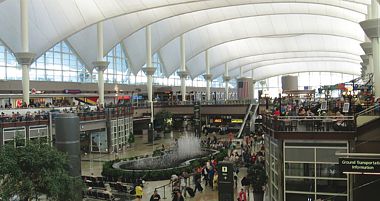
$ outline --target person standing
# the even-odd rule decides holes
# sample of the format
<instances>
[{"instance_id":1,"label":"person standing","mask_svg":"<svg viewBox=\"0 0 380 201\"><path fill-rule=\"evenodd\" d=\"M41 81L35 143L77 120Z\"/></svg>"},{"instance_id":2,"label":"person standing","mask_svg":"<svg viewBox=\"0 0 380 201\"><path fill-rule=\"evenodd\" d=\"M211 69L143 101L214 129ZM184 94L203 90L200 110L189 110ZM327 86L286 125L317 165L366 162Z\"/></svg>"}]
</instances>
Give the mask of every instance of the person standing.
<instances>
[{"instance_id":1,"label":"person standing","mask_svg":"<svg viewBox=\"0 0 380 201\"><path fill-rule=\"evenodd\" d=\"M138 201L141 201L143 194L143 190L141 186L140 185L136 185L135 189L136 197Z\"/></svg>"},{"instance_id":2,"label":"person standing","mask_svg":"<svg viewBox=\"0 0 380 201\"><path fill-rule=\"evenodd\" d=\"M186 197L186 186L187 188L186 182L186 178L183 176L181 176L180 179L180 189L183 195Z\"/></svg>"},{"instance_id":3,"label":"person standing","mask_svg":"<svg viewBox=\"0 0 380 201\"><path fill-rule=\"evenodd\" d=\"M184 197L182 195L180 191L176 191L172 201L184 201Z\"/></svg>"},{"instance_id":4,"label":"person standing","mask_svg":"<svg viewBox=\"0 0 380 201\"><path fill-rule=\"evenodd\" d=\"M160 195L158 194L156 189L155 189L153 194L150 199L150 201L160 201L161 199Z\"/></svg>"},{"instance_id":5,"label":"person standing","mask_svg":"<svg viewBox=\"0 0 380 201\"><path fill-rule=\"evenodd\" d=\"M202 171L202 174L204 178L205 184L205 188L208 184L209 182L209 174L208 176L209 171L207 167L207 165L205 165Z\"/></svg>"}]
</instances>

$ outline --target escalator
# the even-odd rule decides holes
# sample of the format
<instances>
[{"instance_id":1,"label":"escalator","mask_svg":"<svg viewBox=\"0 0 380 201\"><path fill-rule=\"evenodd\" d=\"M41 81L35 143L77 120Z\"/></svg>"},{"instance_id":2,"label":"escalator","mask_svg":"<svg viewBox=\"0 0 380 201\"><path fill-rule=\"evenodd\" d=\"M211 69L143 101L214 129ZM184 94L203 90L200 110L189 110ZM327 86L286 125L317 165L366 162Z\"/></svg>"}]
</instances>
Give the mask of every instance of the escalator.
<instances>
[{"instance_id":1,"label":"escalator","mask_svg":"<svg viewBox=\"0 0 380 201\"><path fill-rule=\"evenodd\" d=\"M236 137L239 138L243 137L243 134L245 130L247 131L252 130L252 125L254 128L254 124L257 116L258 104L250 104L248 107L247 111L242 124L240 128L238 133L237 133ZM248 122L248 117L249 119L250 117L250 121ZM246 123L250 123L248 124Z\"/></svg>"},{"instance_id":2,"label":"escalator","mask_svg":"<svg viewBox=\"0 0 380 201\"><path fill-rule=\"evenodd\" d=\"M356 115L357 129L357 135L352 148L354 153L375 153L380 154L380 108L378 104L377 104L361 112ZM364 198L374 198L378 197L378 189L380 189L380 184L379 175L366 175L354 175L354 182L353 187L354 191L353 192L354 200L361 200Z\"/></svg>"}]
</instances>

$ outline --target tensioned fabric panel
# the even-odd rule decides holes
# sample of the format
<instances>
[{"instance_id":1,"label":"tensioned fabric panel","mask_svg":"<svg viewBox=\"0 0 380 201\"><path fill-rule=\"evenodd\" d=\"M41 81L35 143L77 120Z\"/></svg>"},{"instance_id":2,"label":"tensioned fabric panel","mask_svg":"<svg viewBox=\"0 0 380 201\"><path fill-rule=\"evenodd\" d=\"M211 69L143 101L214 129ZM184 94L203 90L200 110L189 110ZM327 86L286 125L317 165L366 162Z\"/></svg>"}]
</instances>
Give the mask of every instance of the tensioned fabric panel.
<instances>
[{"instance_id":1,"label":"tensioned fabric panel","mask_svg":"<svg viewBox=\"0 0 380 201\"><path fill-rule=\"evenodd\" d=\"M347 8L342 8L335 5L329 5L318 3L309 4L300 2L286 3L280 3L283 1L278 1L275 3L260 3L260 1L253 4L225 7L210 9L204 9L200 11L187 13L182 15L177 14L173 18L171 10L178 10L179 5L168 7L159 8L152 10L147 10L118 17L105 21L104 26L105 37L104 46L105 52L107 52L120 41L127 37L125 41L126 50L133 72L137 73L145 63L146 59L145 50L145 31L141 28L153 22L158 21L152 25L152 48L154 52L158 50L172 39L194 28L212 23L230 19L253 16L260 16L272 14L281 14L300 13L332 16L347 19L354 22L358 22L364 20L365 16L361 13ZM74 48L82 57L86 64L90 65L96 58L96 29L92 27L78 33L69 38L69 40ZM176 70L170 69L166 69L169 75ZM160 21L157 20L164 19Z\"/></svg>"},{"instance_id":2,"label":"tensioned fabric panel","mask_svg":"<svg viewBox=\"0 0 380 201\"><path fill-rule=\"evenodd\" d=\"M172 17L181 13L190 12L209 8L266 2L292 2L296 0L197 0L157 0L153 1L137 0L79 0L29 0L30 36L31 42L30 49L39 56L54 45L81 30L98 22L127 14L143 12L147 10L152 11L138 16L136 23L145 26L142 22L150 16L160 19L159 14L165 14L170 13ZM21 50L20 37L20 20L19 18L20 12L19 0L7 0L0 3L0 38L10 47L12 51L17 52ZM365 5L339 0L328 0L332 3L326 3L343 7L347 7L362 13L366 13ZM165 8L166 6L171 8L163 12L155 11L155 9ZM312 2L316 0L300 0L303 1Z\"/></svg>"},{"instance_id":3,"label":"tensioned fabric panel","mask_svg":"<svg viewBox=\"0 0 380 201\"><path fill-rule=\"evenodd\" d=\"M358 69L356 64L345 62L331 62L333 61L328 62L322 61L314 62L308 62L302 61L304 62L299 62L287 63L265 66L258 68L254 69L254 75L253 80L261 80L266 78L284 74L294 73L301 72L333 72L351 74L357 75L360 74L360 69ZM247 71L243 76L251 77L251 72Z\"/></svg>"},{"instance_id":4,"label":"tensioned fabric panel","mask_svg":"<svg viewBox=\"0 0 380 201\"><path fill-rule=\"evenodd\" d=\"M275 60L282 60L284 54L288 57L297 57L319 55L320 52L323 52L325 57L329 56L334 57L338 53L344 54L350 58L360 61L360 55L364 54L363 50L360 47L359 42L353 39L328 35L321 35L308 34L304 35L298 35L279 38L270 37L268 38L249 38L225 43L214 47L208 50L210 61L211 71L214 72L214 67L219 66L239 58L257 55L262 55L263 59L266 57ZM192 77L195 77L203 73L205 69L205 54L203 52L187 62L187 66L190 71ZM240 65L229 65L229 70L242 66ZM299 53L305 53L300 55Z\"/></svg>"},{"instance_id":5,"label":"tensioned fabric panel","mask_svg":"<svg viewBox=\"0 0 380 201\"><path fill-rule=\"evenodd\" d=\"M89 67L96 58L96 32L95 23L104 20L105 36L105 54L115 45L125 38L124 44L127 48L127 55L134 73L138 72L145 63L145 26L152 23L153 51L160 51L167 74L174 72L179 66L179 51L178 36L184 32L187 43L187 59L195 58L206 49L221 45L237 39L268 36L275 37L281 37L291 34L327 34L351 38L363 42L364 34L357 22L364 20L370 0L227 0L157 0L153 1L137 0L83 0L79 1L71 0L29 0L30 36L30 50L38 55L44 52L55 44L71 35L68 40ZM0 38L15 52L20 51L19 0L11 0L0 2ZM200 72L195 72L189 67L190 73L194 75ZM312 27L318 24L318 28ZM291 18L295 18L294 23Z\"/></svg>"},{"instance_id":6,"label":"tensioned fabric panel","mask_svg":"<svg viewBox=\"0 0 380 201\"><path fill-rule=\"evenodd\" d=\"M357 63L360 63L361 61L360 57L355 55L345 53L333 52L324 52L313 51L309 52L295 52L275 53L271 53L252 56L248 56L234 59L228 62L229 71L237 70L240 74L240 67L256 65L259 64L267 65L269 63L275 64L283 62L287 62L294 59L294 60L307 59L305 60L318 59L329 60L338 59L345 60ZM213 77L214 79L223 75L225 68L224 63L213 68ZM249 67L244 71L248 71ZM251 77L251 75L248 76Z\"/></svg>"}]
</instances>

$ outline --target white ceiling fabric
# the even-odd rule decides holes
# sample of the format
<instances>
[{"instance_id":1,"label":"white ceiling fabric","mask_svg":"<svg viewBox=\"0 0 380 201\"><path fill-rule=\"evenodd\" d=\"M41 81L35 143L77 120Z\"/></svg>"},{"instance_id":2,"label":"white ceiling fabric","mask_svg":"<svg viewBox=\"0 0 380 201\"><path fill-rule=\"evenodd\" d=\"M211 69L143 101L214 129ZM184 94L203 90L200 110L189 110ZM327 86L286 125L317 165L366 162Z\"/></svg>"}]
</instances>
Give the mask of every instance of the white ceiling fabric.
<instances>
[{"instance_id":1,"label":"white ceiling fabric","mask_svg":"<svg viewBox=\"0 0 380 201\"><path fill-rule=\"evenodd\" d=\"M266 78L275 76L283 74L288 74L300 72L335 72L339 73L356 74L354 75L360 74L360 69L358 69L356 64L348 62L330 61L315 61L311 62L304 61L300 62L295 62L263 66L259 68L254 69L254 75L253 80L261 80ZM251 72L249 71L243 75L247 77L251 77ZM234 73L236 78L237 74Z\"/></svg>"},{"instance_id":2,"label":"white ceiling fabric","mask_svg":"<svg viewBox=\"0 0 380 201\"><path fill-rule=\"evenodd\" d=\"M228 62L229 73L233 75L239 75L233 73L240 73L240 67L243 67L244 72L248 72L255 66L274 64L277 64L283 62L289 62L290 60L295 61L299 61L303 59L308 60L314 60L318 59L325 60L337 60L348 61L356 63L360 63L362 61L360 57L352 54L337 52L327 52L309 51L307 52L294 52L276 53L262 54L253 56L249 56L236 59ZM221 64L213 68L213 79L223 75L225 68L225 64ZM248 73L250 78L251 74Z\"/></svg>"},{"instance_id":3,"label":"white ceiling fabric","mask_svg":"<svg viewBox=\"0 0 380 201\"><path fill-rule=\"evenodd\" d=\"M292 57L298 56L290 54L292 51L295 54L299 52L309 52L308 56L313 55L313 52L325 52L327 57L330 53L333 57L336 52L351 54L352 58L358 60L360 59L359 55L364 54L362 49L358 48L360 41L349 38L329 35L324 35L306 34L304 35L299 35L280 38L268 37L270 38L250 38L232 41L218 45L208 50L209 58L209 62L211 67L211 72L213 72L213 67L221 65L237 58L249 56L276 53L284 53L288 52L287 56ZM192 77L195 77L201 74L205 71L205 56L204 52L201 52L186 63ZM272 56L273 59L282 59L275 56ZM233 66L230 67L232 71Z\"/></svg>"},{"instance_id":4,"label":"white ceiling fabric","mask_svg":"<svg viewBox=\"0 0 380 201\"><path fill-rule=\"evenodd\" d=\"M332 58L337 51L327 39L323 39L324 47L318 46L320 41L312 41L314 35L329 36L341 39L343 52L352 55L354 61L362 52L358 44L364 40L364 33L357 23L365 19L367 6L372 0L148 0L29 0L30 37L30 51L40 55L63 39L68 41L89 68L96 59L96 23L104 20L104 50L105 54L121 40L126 48L126 53L133 72L137 73L146 62L145 47L145 31L144 27L151 24L152 28L152 48L154 52L158 52L164 64L164 71L169 75L179 68L179 35L184 34L186 41L186 50L187 66L192 77L204 73L204 51L208 49L213 50L221 50L221 52L210 54L210 61L213 74L220 74L218 66L245 55L250 56L264 52L268 54L277 52L278 48L284 47L282 51L306 51L318 49L310 47L317 46L320 52L325 51L325 58ZM20 11L19 0L0 0L0 38L12 51L17 52L21 51L20 28ZM235 43L235 41L255 39L262 41L261 45L253 43L247 50L246 44ZM288 36L294 34L306 34L303 40L287 41ZM263 42L270 37L278 38L278 42L274 44ZM218 48L232 43L236 45L228 45L227 49ZM274 48L263 47L265 43ZM294 54L289 54L289 58L294 58ZM352 49L353 44L358 46ZM265 48L259 52L259 48Z\"/></svg>"}]
</instances>

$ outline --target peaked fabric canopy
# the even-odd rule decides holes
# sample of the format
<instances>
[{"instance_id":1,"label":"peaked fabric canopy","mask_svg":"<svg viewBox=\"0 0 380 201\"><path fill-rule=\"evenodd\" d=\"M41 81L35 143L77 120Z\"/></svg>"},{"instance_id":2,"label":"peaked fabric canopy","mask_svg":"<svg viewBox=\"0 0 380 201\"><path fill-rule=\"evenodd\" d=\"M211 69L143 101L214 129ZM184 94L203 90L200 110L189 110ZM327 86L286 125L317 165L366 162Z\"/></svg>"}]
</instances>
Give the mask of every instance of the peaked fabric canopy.
<instances>
[{"instance_id":1,"label":"peaked fabric canopy","mask_svg":"<svg viewBox=\"0 0 380 201\"><path fill-rule=\"evenodd\" d=\"M132 72L136 74L146 62L145 27L151 24L152 36L152 50L158 53L163 62L164 72L168 76L177 70L180 64L180 56L179 37L183 34L185 38L187 68L193 78L205 72L205 51L209 51L211 70L214 78L223 74L225 63L229 66L231 76L239 76L238 69L243 68L247 76L251 76L251 70L254 69L254 79L261 79L271 76L301 71L327 71L360 74L360 55L364 53L359 44L364 41L365 35L358 23L365 20L368 5L372 0L148 0L29 0L30 51L40 55L60 41L65 40L73 47L88 68L92 69L92 63L97 57L97 34L96 23L104 21L104 50L105 54L119 43L123 43ZM20 0L0 0L0 39L14 52L21 52L20 25Z\"/></svg>"}]
</instances>

